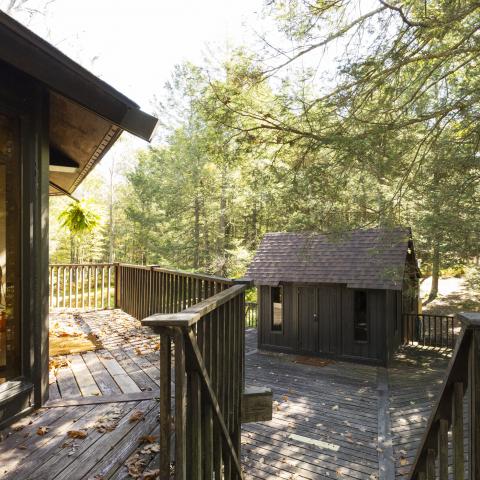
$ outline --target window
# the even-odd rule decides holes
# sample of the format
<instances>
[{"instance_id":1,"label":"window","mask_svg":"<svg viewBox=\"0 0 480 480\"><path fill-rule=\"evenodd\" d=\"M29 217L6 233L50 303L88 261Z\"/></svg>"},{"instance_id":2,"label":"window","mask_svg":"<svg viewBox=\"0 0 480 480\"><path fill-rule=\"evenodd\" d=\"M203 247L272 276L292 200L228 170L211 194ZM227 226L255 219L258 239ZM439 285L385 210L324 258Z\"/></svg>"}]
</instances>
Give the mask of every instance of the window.
<instances>
[{"instance_id":1,"label":"window","mask_svg":"<svg viewBox=\"0 0 480 480\"><path fill-rule=\"evenodd\" d=\"M19 245L20 241L19 228L19 180L20 176L17 152L17 141L18 137L16 123L14 119L0 114L0 384L16 377L20 374L20 342L18 296L19 266Z\"/></svg>"},{"instance_id":2,"label":"window","mask_svg":"<svg viewBox=\"0 0 480 480\"><path fill-rule=\"evenodd\" d=\"M277 287L271 287L271 320L272 318L271 329L273 331L282 331L283 323L283 315L282 311L283 299L283 294L282 287L281 286Z\"/></svg>"},{"instance_id":3,"label":"window","mask_svg":"<svg viewBox=\"0 0 480 480\"><path fill-rule=\"evenodd\" d=\"M354 340L360 342L368 342L368 334L367 311L367 293L364 291L354 291Z\"/></svg>"}]
</instances>

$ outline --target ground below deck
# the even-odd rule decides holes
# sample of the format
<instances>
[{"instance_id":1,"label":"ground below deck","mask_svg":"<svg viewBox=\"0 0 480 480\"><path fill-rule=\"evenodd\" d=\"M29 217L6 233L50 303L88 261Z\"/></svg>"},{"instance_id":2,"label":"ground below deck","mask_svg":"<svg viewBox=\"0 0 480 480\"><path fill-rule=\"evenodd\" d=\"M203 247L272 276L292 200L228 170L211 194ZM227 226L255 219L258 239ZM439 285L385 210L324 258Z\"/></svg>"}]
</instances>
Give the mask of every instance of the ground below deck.
<instances>
[{"instance_id":1,"label":"ground below deck","mask_svg":"<svg viewBox=\"0 0 480 480\"><path fill-rule=\"evenodd\" d=\"M447 365L447 357L434 353L405 350L388 372L381 368L343 362L328 362L256 351L256 330L247 330L246 384L271 387L274 393L273 421L244 425L242 439L242 458L246 479L314 479L329 478L348 479L403 478L410 465ZM0 479L41 479L50 480L154 478L158 464L158 404L157 400L159 373L158 339L131 317L119 311L104 311L61 316L54 317L55 321L74 321L82 330L96 334L103 348L60 358L51 375L51 400L49 405L0 432ZM67 432L83 432L85 438L71 438ZM381 431L388 426L384 439Z\"/></svg>"}]
</instances>

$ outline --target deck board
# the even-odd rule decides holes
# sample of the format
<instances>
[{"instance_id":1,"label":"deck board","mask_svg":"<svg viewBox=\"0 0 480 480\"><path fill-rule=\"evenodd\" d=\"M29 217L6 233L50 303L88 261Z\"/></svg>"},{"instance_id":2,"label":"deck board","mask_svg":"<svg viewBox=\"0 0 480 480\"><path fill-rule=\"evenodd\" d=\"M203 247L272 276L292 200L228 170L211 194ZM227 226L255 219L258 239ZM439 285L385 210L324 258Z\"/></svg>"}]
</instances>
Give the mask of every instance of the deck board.
<instances>
[{"instance_id":1,"label":"deck board","mask_svg":"<svg viewBox=\"0 0 480 480\"><path fill-rule=\"evenodd\" d=\"M294 356L257 351L256 330L249 329L246 333L246 384L250 386L271 387L274 394L273 420L269 422L245 424L242 429L242 461L246 479L265 480L320 479L373 480L381 478L378 465L382 458L379 449L379 410L382 405L389 417L396 479L403 479L408 472L445 372L449 357L431 351L421 352L406 350L400 352L388 373L387 397L381 395L379 371L377 367L337 361L321 366L305 365ZM51 376L51 401L49 405L0 432L0 477L8 479L65 480L96 478L122 480L131 479L128 468L154 471L159 465L159 451L146 449L140 438L150 434L158 440L158 408L159 368L158 337L127 315L118 311L85 312L76 316L84 330L96 335L103 346L100 350L69 356L70 363L58 368ZM118 425L111 431L99 431L95 426L113 411L118 417ZM88 432L86 439L72 439L67 436L68 430L83 430ZM145 420L132 423L128 421L133 410L145 411ZM45 435L37 435L38 427L49 427Z\"/></svg>"}]
</instances>

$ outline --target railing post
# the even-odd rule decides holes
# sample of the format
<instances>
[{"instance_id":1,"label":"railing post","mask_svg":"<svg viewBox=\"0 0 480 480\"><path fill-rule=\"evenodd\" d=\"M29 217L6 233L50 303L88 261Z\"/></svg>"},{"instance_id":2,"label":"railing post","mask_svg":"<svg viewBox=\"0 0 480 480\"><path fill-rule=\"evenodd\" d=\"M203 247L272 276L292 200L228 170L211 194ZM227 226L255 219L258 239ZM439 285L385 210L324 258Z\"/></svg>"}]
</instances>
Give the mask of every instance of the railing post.
<instances>
[{"instance_id":1,"label":"railing post","mask_svg":"<svg viewBox=\"0 0 480 480\"><path fill-rule=\"evenodd\" d=\"M470 396L470 417L471 421L470 428L470 453L469 457L470 461L469 476L470 480L480 480L480 322L476 325L472 333L472 338L469 355L469 374Z\"/></svg>"},{"instance_id":2,"label":"railing post","mask_svg":"<svg viewBox=\"0 0 480 480\"><path fill-rule=\"evenodd\" d=\"M120 268L119 263L114 263L114 290L115 288L114 297L114 307L115 309L120 308L121 304L120 303Z\"/></svg>"},{"instance_id":3,"label":"railing post","mask_svg":"<svg viewBox=\"0 0 480 480\"><path fill-rule=\"evenodd\" d=\"M171 425L171 338L167 329L161 329L160 334L160 480L166 480L170 479Z\"/></svg>"},{"instance_id":4,"label":"railing post","mask_svg":"<svg viewBox=\"0 0 480 480\"><path fill-rule=\"evenodd\" d=\"M186 480L186 419L187 397L186 372L185 341L183 333L180 328L176 328L175 331L175 480Z\"/></svg>"}]
</instances>

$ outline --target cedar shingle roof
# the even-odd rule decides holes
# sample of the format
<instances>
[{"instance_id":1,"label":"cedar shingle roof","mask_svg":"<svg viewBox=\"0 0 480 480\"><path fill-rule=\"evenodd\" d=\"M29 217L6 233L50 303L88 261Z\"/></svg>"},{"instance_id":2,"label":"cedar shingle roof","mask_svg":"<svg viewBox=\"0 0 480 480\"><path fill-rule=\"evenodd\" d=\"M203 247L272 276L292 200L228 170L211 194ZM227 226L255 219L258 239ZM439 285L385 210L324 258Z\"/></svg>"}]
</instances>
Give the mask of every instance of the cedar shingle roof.
<instances>
[{"instance_id":1,"label":"cedar shingle roof","mask_svg":"<svg viewBox=\"0 0 480 480\"><path fill-rule=\"evenodd\" d=\"M247 277L252 278L257 285L276 285L280 282L329 283L345 284L350 288L363 288L401 290L406 260L411 239L411 229L401 227L392 229L367 229L335 234L283 233L269 233L265 235L247 272Z\"/></svg>"}]
</instances>

